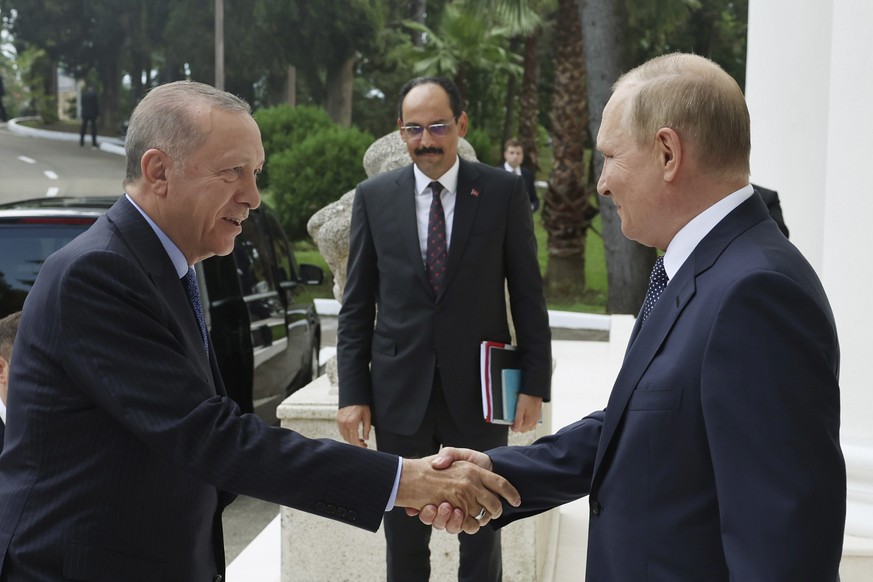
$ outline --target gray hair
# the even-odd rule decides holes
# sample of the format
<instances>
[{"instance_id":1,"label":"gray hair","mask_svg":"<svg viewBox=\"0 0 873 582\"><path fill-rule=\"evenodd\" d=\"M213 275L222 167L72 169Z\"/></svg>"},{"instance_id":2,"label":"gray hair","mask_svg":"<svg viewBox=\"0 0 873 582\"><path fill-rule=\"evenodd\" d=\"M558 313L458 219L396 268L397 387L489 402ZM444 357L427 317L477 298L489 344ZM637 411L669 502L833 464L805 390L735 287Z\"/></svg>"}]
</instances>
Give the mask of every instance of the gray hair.
<instances>
[{"instance_id":1,"label":"gray hair","mask_svg":"<svg viewBox=\"0 0 873 582\"><path fill-rule=\"evenodd\" d=\"M159 149L168 155L182 168L187 156L205 142L207 137L193 112L195 106L206 104L225 111L251 114L251 108L248 103L239 97L205 84L191 81L179 81L153 87L135 108L130 119L125 141L127 164L124 186L134 183L142 177L141 162L143 155L150 149Z\"/></svg>"}]
</instances>

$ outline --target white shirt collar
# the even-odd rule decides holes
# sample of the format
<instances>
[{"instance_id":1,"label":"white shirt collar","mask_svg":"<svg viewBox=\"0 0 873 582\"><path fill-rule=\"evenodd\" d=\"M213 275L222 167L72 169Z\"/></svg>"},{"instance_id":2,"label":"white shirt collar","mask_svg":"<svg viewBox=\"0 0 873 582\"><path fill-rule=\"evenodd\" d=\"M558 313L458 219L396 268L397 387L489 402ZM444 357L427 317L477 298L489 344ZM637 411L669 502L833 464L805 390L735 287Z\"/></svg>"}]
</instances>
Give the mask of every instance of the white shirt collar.
<instances>
[{"instance_id":1,"label":"white shirt collar","mask_svg":"<svg viewBox=\"0 0 873 582\"><path fill-rule=\"evenodd\" d=\"M4 402L0 398L0 419L5 426L6 423L6 406Z\"/></svg>"},{"instance_id":2,"label":"white shirt collar","mask_svg":"<svg viewBox=\"0 0 873 582\"><path fill-rule=\"evenodd\" d=\"M145 219L158 237L174 266L180 279L188 272L189 267L183 253L146 213L143 209L139 207L129 194L125 193L127 199L140 213Z\"/></svg>"},{"instance_id":3,"label":"white shirt collar","mask_svg":"<svg viewBox=\"0 0 873 582\"><path fill-rule=\"evenodd\" d=\"M521 169L520 167L516 168L512 167L508 162L504 162L504 169L509 172L517 175L521 175Z\"/></svg>"},{"instance_id":4,"label":"white shirt collar","mask_svg":"<svg viewBox=\"0 0 873 582\"><path fill-rule=\"evenodd\" d=\"M669 244L664 255L664 267L668 277L672 279L700 242L716 225L754 193L753 187L749 184L717 202L696 216L675 235Z\"/></svg>"},{"instance_id":5,"label":"white shirt collar","mask_svg":"<svg viewBox=\"0 0 873 582\"><path fill-rule=\"evenodd\" d=\"M427 176L419 169L417 165L413 164L413 169L415 178L416 194L420 195L424 193L432 181L438 181L448 192L453 193L457 191L457 187L459 168L459 160L457 156L452 167L447 171L437 180L433 180Z\"/></svg>"}]
</instances>

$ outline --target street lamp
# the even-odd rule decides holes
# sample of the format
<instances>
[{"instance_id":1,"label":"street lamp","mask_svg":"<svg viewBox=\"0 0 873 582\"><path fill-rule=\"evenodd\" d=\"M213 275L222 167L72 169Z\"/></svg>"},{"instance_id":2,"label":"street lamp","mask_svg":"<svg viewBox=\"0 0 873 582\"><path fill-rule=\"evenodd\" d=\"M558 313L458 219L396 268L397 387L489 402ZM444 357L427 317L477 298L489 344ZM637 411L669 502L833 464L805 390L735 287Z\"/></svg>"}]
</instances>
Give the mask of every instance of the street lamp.
<instances>
[{"instance_id":1,"label":"street lamp","mask_svg":"<svg viewBox=\"0 0 873 582\"><path fill-rule=\"evenodd\" d=\"M215 38L215 86L217 89L224 90L224 19L223 0L215 0L215 30L214 34Z\"/></svg>"}]
</instances>

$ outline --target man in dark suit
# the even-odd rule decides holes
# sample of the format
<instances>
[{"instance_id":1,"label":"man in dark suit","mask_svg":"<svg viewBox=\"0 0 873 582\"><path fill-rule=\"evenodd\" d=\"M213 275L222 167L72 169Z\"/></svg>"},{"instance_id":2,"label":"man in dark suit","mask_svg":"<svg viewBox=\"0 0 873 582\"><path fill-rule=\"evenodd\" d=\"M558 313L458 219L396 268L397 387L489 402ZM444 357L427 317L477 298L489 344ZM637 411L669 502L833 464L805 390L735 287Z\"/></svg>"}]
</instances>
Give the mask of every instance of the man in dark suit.
<instances>
[{"instance_id":1,"label":"man in dark suit","mask_svg":"<svg viewBox=\"0 0 873 582\"><path fill-rule=\"evenodd\" d=\"M772 219L776 222L779 227L780 231L784 234L786 238L789 238L789 230L784 221L781 205L777 192L757 185L753 184L755 190L764 202Z\"/></svg>"},{"instance_id":2,"label":"man in dark suit","mask_svg":"<svg viewBox=\"0 0 873 582\"><path fill-rule=\"evenodd\" d=\"M401 89L398 126L414 164L370 179L358 185L352 213L347 281L338 324L339 428L346 441L364 446L373 423L378 450L419 457L435 453L441 444L488 448L507 443L507 427L485 423L482 415L479 364L481 341L510 342L505 299L507 287L524 372L513 430L532 430L550 393L550 334L528 198L520 178L498 169L458 158L458 142L468 128L457 87L446 78L416 78ZM408 582L429 579L429 548L430 529L397 510L385 518L389 580ZM498 581L502 575L499 536L485 528L477 536L461 536L459 580Z\"/></svg>"},{"instance_id":3,"label":"man in dark suit","mask_svg":"<svg viewBox=\"0 0 873 582\"><path fill-rule=\"evenodd\" d=\"M516 502L512 489L480 469L441 483L423 463L327 440L313 441L244 413L226 395L202 317L193 265L208 256L229 254L249 212L261 203L255 180L265 161L260 132L245 101L206 85L182 81L154 88L134 110L127 135L126 193L92 228L46 260L25 303L14 351L6 446L0 458L0 580L221 580L225 567L220 513L236 494L245 494L375 531L388 507L425 504L424 498L448 496L452 504L472 517L482 504L500 508L489 488ZM468 516L465 531L477 531L478 523Z\"/></svg>"},{"instance_id":4,"label":"man in dark suit","mask_svg":"<svg viewBox=\"0 0 873 582\"><path fill-rule=\"evenodd\" d=\"M20 316L20 312L15 312L0 319L0 451L2 451L5 438L6 414L6 407L10 369L13 345L17 332Z\"/></svg>"},{"instance_id":5,"label":"man in dark suit","mask_svg":"<svg viewBox=\"0 0 873 582\"><path fill-rule=\"evenodd\" d=\"M80 146L84 146L85 136L89 124L91 131L91 135L92 147L98 147L97 138L97 119L99 115L99 103L97 94L94 88L88 85L81 95L81 117L82 121L80 131Z\"/></svg>"},{"instance_id":6,"label":"man in dark suit","mask_svg":"<svg viewBox=\"0 0 873 582\"><path fill-rule=\"evenodd\" d=\"M505 142L503 154L504 156L504 163L500 167L507 171L515 174L521 176L529 197L532 213L539 209L540 202L536 190L535 181L533 173L522 166L524 155L524 151L522 143L517 138L511 138Z\"/></svg>"},{"instance_id":7,"label":"man in dark suit","mask_svg":"<svg viewBox=\"0 0 873 582\"><path fill-rule=\"evenodd\" d=\"M597 191L615 203L625 236L667 252L656 264L646 302L640 314L607 407L529 446L479 452L446 450L442 461L466 458L509 478L518 488L524 503L499 519L499 526L589 494L588 581L763 580L778 582L838 580L846 506L846 472L840 447L839 348L833 315L816 273L796 248L784 237L749 183L750 135L748 113L740 87L716 64L699 56L675 54L654 59L620 78L604 111L597 144L605 159ZM446 523L428 507L421 515L423 522Z\"/></svg>"}]
</instances>

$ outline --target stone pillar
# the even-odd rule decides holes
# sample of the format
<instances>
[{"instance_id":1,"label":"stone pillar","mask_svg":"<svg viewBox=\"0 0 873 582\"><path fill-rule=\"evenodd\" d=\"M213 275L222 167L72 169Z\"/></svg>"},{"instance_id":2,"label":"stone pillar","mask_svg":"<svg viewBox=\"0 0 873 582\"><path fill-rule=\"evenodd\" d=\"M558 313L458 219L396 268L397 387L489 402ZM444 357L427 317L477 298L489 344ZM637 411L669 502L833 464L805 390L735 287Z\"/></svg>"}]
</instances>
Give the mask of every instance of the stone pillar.
<instances>
[{"instance_id":1,"label":"stone pillar","mask_svg":"<svg viewBox=\"0 0 873 582\"><path fill-rule=\"evenodd\" d=\"M873 168L869 161L873 148L873 75L873 4L868 0L830 0L800 4L789 0L750 0L746 92L752 123L752 182L778 190L791 238L819 273L833 308L841 344L841 441L847 466L847 520L841 575L843 582L869 580L873 565L873 423L873 393L870 389L873 372L869 335L873 322L869 291L873 284L868 247L869 216L873 215L873 198L869 194Z\"/></svg>"}]
</instances>

